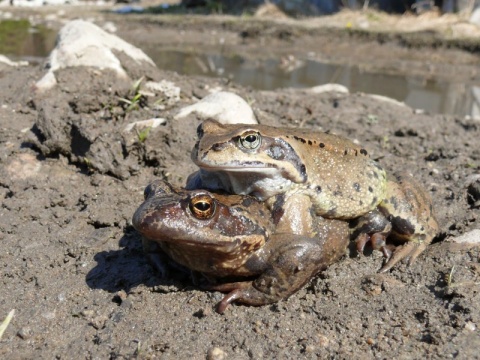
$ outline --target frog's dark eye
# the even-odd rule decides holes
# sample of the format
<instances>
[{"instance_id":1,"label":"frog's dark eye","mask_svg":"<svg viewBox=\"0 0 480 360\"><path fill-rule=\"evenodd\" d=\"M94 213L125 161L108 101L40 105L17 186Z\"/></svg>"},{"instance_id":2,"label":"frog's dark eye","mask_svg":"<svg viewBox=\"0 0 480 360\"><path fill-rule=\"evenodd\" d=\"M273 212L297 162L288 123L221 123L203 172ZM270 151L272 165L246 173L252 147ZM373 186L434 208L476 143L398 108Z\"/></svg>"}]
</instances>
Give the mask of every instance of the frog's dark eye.
<instances>
[{"instance_id":1,"label":"frog's dark eye","mask_svg":"<svg viewBox=\"0 0 480 360\"><path fill-rule=\"evenodd\" d=\"M214 199L207 195L198 195L192 198L189 204L189 208L193 216L200 220L207 219L211 218L215 212L215 203Z\"/></svg>"},{"instance_id":2,"label":"frog's dark eye","mask_svg":"<svg viewBox=\"0 0 480 360\"><path fill-rule=\"evenodd\" d=\"M256 149L260 146L261 142L261 135L257 132L252 131L248 131L243 134L240 137L239 141L241 146L246 149L248 150L252 150Z\"/></svg>"}]
</instances>

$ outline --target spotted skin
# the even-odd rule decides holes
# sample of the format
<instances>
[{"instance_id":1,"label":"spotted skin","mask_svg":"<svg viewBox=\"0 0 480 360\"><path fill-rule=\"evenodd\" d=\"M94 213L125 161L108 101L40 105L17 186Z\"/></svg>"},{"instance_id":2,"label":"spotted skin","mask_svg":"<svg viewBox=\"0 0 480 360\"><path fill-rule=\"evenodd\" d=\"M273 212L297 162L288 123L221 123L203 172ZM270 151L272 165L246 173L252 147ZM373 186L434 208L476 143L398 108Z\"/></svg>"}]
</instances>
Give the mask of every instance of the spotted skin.
<instances>
[{"instance_id":1,"label":"spotted skin","mask_svg":"<svg viewBox=\"0 0 480 360\"><path fill-rule=\"evenodd\" d=\"M301 129L280 128L258 125L224 125L212 120L207 120L198 128L199 139L192 152L192 159L201 169L197 179L186 187L193 188L199 186L215 190L219 188L235 194L252 194L262 201L280 193L294 194L303 193L309 196L317 214L328 218L351 219L374 209L380 202L385 191L386 177L385 171L373 160L369 157L367 151L349 140L335 135ZM261 135L259 147L252 149L241 145L245 134ZM215 173L217 178L213 180Z\"/></svg>"},{"instance_id":2,"label":"spotted skin","mask_svg":"<svg viewBox=\"0 0 480 360\"><path fill-rule=\"evenodd\" d=\"M244 266L252 252L264 246L266 240L274 230L274 226L269 217L270 215L264 205L254 199L245 196L212 194L205 190L188 191L174 187L164 181L156 180L145 189L145 201L135 212L132 222L134 227L147 239L158 243L163 251L176 262L190 269L212 276L228 276L232 275L245 276L253 275L250 270ZM191 200L205 196L212 198L215 205L215 211L210 218L196 218L190 208ZM251 201L247 208L243 205Z\"/></svg>"},{"instance_id":3,"label":"spotted skin","mask_svg":"<svg viewBox=\"0 0 480 360\"><path fill-rule=\"evenodd\" d=\"M216 308L222 314L230 303L235 302L258 306L275 302L294 293L313 276L344 255L349 241L349 225L345 221L325 219L315 216L312 210L307 208L301 217L285 216L281 209L284 204L280 198L277 202L276 215L272 214L265 204L249 196L215 194L204 190L187 190L176 188L165 182L157 180L147 187L145 193L145 202L138 208L133 217L133 226L144 238L144 247L152 263L165 274L165 267L155 254L160 249L177 263L189 269L203 273L208 278L220 278L223 284L208 287L209 289L229 292ZM242 282L228 282L231 277L240 278Z\"/></svg>"},{"instance_id":4,"label":"spotted skin","mask_svg":"<svg viewBox=\"0 0 480 360\"><path fill-rule=\"evenodd\" d=\"M294 206L288 206L289 202L300 203L298 197L311 204L316 214L326 218L352 220L365 216L361 221L368 221L368 214L381 214L386 217L392 229L383 229L357 235L359 246L370 242L383 251L388 260L382 271L388 269L403 258L409 256L412 262L431 242L438 230L428 195L424 189L409 178L394 176L388 178L383 168L369 156L365 149L349 140L335 135L303 129L274 127L242 124L224 125L212 120L207 120L198 127L198 140L192 152L192 159L201 170L189 179L187 188L199 187L241 194L251 194L274 209L278 194L283 196L284 207L297 211ZM386 237L401 239L404 245L392 254L385 242Z\"/></svg>"},{"instance_id":5,"label":"spotted skin","mask_svg":"<svg viewBox=\"0 0 480 360\"><path fill-rule=\"evenodd\" d=\"M409 258L409 263L413 262L428 246L438 231L438 224L433 213L431 198L419 183L409 173L395 173L392 180L388 182L385 197L376 210L371 212L360 218L355 234L358 250L362 253L366 243L371 242L373 248L382 251L387 259L386 263L380 271L385 272L389 270L403 258ZM388 237L401 245L392 250L386 241Z\"/></svg>"}]
</instances>

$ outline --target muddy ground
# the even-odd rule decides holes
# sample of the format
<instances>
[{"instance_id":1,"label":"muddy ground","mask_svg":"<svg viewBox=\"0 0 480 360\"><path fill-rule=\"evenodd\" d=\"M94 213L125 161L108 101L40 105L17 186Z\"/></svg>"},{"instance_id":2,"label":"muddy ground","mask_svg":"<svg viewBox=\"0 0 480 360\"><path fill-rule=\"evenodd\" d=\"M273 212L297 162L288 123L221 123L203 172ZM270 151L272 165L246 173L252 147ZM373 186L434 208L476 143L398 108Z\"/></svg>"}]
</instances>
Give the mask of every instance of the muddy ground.
<instances>
[{"instance_id":1,"label":"muddy ground","mask_svg":"<svg viewBox=\"0 0 480 360\"><path fill-rule=\"evenodd\" d=\"M151 79L171 81L182 90L178 100L159 94L142 102L142 108L127 111L118 97L131 97L131 83L85 69L59 71L57 87L44 95L34 91L33 84L45 71L39 66L3 69L0 78L1 118L0 185L2 204L0 212L1 265L0 320L13 308L16 313L0 342L0 358L162 358L191 359L300 358L432 358L479 359L480 337L480 247L455 244L452 239L480 227L479 185L480 153L480 120L420 112L401 105L379 100L364 94L314 93L302 90L257 91L240 87L226 80L182 76L157 69L145 69ZM181 186L194 168L189 155L199 121L194 115L178 121L172 117L180 108L209 93L214 87L236 92L249 101L261 123L328 130L359 141L389 171L406 170L414 174L430 192L441 229L430 248L410 267L403 263L385 274L377 274L382 264L381 254L350 254L318 276L292 297L276 304L257 308L238 305L230 306L223 316L215 313L214 307L223 295L197 290L187 277L177 273L164 280L152 270L142 252L141 239L131 225L131 216L142 200L145 184L159 176ZM406 61L421 73L423 66L438 67L444 76L478 76L479 53L465 50L465 41L444 48L431 42L431 33L417 33L415 47L392 35L378 39L378 35L346 36L344 30L316 30L316 37L288 23L289 35L284 37L285 23L270 23L268 33L253 19L230 26L230 20L185 20L156 17L120 17L89 10L88 15L100 24L113 20L121 36L136 45L174 42L180 27L186 42L209 47L218 36L255 53L261 44L264 52L279 53L304 46L339 60L351 53L374 66ZM143 142L137 134L123 131L127 123L153 117L167 118L165 125L152 129Z\"/></svg>"}]
</instances>

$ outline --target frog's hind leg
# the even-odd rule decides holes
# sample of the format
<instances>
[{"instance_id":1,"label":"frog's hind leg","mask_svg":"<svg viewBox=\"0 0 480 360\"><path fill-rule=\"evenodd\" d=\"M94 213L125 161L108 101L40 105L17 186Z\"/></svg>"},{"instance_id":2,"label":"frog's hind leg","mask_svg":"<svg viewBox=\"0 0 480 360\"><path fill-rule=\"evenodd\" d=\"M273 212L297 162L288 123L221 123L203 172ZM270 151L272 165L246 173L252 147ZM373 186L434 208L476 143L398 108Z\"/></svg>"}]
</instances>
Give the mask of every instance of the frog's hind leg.
<instances>
[{"instance_id":1,"label":"frog's hind leg","mask_svg":"<svg viewBox=\"0 0 480 360\"><path fill-rule=\"evenodd\" d=\"M438 230L438 224L433 214L432 203L428 194L424 188L416 182L414 178L408 174L395 174L395 181L389 181L387 184L385 199L379 204L379 209L387 218L391 222L392 228L392 237L403 243L395 249L392 256L380 271L385 272L392 268L395 264L405 258L409 258L409 264L412 264L415 260L427 247L432 241Z\"/></svg>"}]
</instances>

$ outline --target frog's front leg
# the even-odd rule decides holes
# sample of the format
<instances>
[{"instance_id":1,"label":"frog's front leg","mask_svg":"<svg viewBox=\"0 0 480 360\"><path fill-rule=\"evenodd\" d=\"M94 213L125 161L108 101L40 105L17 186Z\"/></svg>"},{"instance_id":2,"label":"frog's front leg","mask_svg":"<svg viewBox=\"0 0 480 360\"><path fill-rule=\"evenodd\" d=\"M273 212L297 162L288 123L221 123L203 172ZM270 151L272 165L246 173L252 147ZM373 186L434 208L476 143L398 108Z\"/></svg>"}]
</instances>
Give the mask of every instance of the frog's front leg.
<instances>
[{"instance_id":1,"label":"frog's front leg","mask_svg":"<svg viewBox=\"0 0 480 360\"><path fill-rule=\"evenodd\" d=\"M258 306L264 305L276 302L294 293L314 275L324 267L321 261L321 255L322 251L321 246L316 240L306 237L288 234L277 234L272 236L264 251L265 262L266 266L263 272L249 285L245 283L224 284L223 290L231 289L232 291L226 295L216 308L219 313L223 313L228 305L233 302L237 302L249 305ZM254 268L259 266L258 259L251 258L246 265ZM222 290L221 285L218 289Z\"/></svg>"},{"instance_id":2,"label":"frog's front leg","mask_svg":"<svg viewBox=\"0 0 480 360\"><path fill-rule=\"evenodd\" d=\"M171 261L168 257L163 251L158 243L154 241L142 237L142 244L145 255L148 261L155 271L157 271L162 279L168 278L170 274L170 265Z\"/></svg>"},{"instance_id":3,"label":"frog's front leg","mask_svg":"<svg viewBox=\"0 0 480 360\"><path fill-rule=\"evenodd\" d=\"M161 246L159 242L155 241L142 237L142 244L144 253L150 265L159 275L161 279L166 279L170 277L172 270L190 275L194 284L198 283L199 274L176 262L165 253ZM202 276L206 277L205 275Z\"/></svg>"},{"instance_id":4,"label":"frog's front leg","mask_svg":"<svg viewBox=\"0 0 480 360\"><path fill-rule=\"evenodd\" d=\"M356 220L353 224L354 229L352 233L352 237L355 241L358 253L363 253L365 247L367 243L370 243L373 249L381 251L385 258L389 259L392 255L392 249L386 243L386 239L391 232L392 228L391 224L379 210L373 210L364 215Z\"/></svg>"},{"instance_id":5,"label":"frog's front leg","mask_svg":"<svg viewBox=\"0 0 480 360\"><path fill-rule=\"evenodd\" d=\"M250 305L258 306L276 302L293 294L317 273L339 259L345 254L348 243L348 228L342 221L331 220L326 231L317 238L311 238L299 235L285 234L274 234L259 256L253 257L245 264L253 269L263 264L264 268L258 278L251 282L236 283L220 285L217 290L231 290L217 306L217 311L222 314L228 305L234 302L238 302Z\"/></svg>"}]
</instances>

